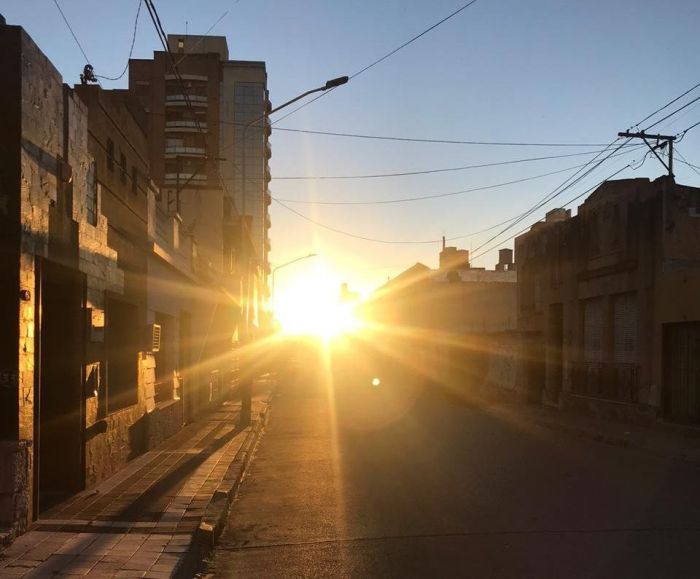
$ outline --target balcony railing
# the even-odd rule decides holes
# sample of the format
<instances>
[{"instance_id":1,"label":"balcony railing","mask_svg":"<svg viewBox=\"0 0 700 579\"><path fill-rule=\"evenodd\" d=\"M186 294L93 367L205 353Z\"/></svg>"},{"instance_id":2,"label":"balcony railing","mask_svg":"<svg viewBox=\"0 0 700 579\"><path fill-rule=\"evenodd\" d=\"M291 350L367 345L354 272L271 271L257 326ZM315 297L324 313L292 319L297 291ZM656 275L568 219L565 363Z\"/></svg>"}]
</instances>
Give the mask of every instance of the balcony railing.
<instances>
[{"instance_id":1,"label":"balcony railing","mask_svg":"<svg viewBox=\"0 0 700 579\"><path fill-rule=\"evenodd\" d=\"M166 106L177 105L183 105L187 106L188 98L193 106L208 106L208 97L199 95L171 94L173 95L166 95Z\"/></svg>"},{"instance_id":2,"label":"balcony railing","mask_svg":"<svg viewBox=\"0 0 700 579\"><path fill-rule=\"evenodd\" d=\"M176 156L174 155L182 156L201 157L205 156L205 148L203 147L172 146L166 146L165 152L166 156Z\"/></svg>"},{"instance_id":3,"label":"balcony railing","mask_svg":"<svg viewBox=\"0 0 700 579\"><path fill-rule=\"evenodd\" d=\"M164 185L175 185L178 183L183 184L189 181L189 185L206 185L208 180L207 174L196 174L192 175L191 173L166 173L164 177Z\"/></svg>"},{"instance_id":4,"label":"balcony railing","mask_svg":"<svg viewBox=\"0 0 700 579\"><path fill-rule=\"evenodd\" d=\"M166 132L200 132L205 131L209 128L207 122L200 121L180 120L174 121L166 121L165 128Z\"/></svg>"},{"instance_id":5,"label":"balcony railing","mask_svg":"<svg viewBox=\"0 0 700 579\"><path fill-rule=\"evenodd\" d=\"M573 376L572 393L580 395L636 404L639 400L639 365L631 364L594 362L585 362L574 365Z\"/></svg>"}]
</instances>

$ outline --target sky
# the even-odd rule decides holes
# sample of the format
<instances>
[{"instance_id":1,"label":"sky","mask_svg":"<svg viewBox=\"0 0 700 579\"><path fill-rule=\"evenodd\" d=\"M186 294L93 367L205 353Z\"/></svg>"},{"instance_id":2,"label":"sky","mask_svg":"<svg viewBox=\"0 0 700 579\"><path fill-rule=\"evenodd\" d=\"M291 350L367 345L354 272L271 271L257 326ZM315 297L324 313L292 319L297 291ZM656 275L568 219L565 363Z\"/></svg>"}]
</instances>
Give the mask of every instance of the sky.
<instances>
[{"instance_id":1,"label":"sky","mask_svg":"<svg viewBox=\"0 0 700 579\"><path fill-rule=\"evenodd\" d=\"M443 140L609 144L623 131L699 82L700 4L697 0L477 0L474 4L377 65L286 118L290 108L273 117L274 127ZM318 201L377 201L461 191L537 176L586 163L594 154L445 172L383 178L321 179L316 178L413 172L598 151L604 147L493 146L386 141L272 131L271 194L284 203L271 205L272 267L313 252L319 255L278 270L276 277L277 292L293 294L304 281L319 279L333 288L342 281L364 294L417 262L436 267L441 237L463 237L447 243L482 253L472 265L493 268L499 247L513 247L511 236L556 206L577 207L567 202L645 154L639 149L608 160L586 178L517 226L480 249L500 228L473 234L522 213L572 175L575 169L510 185L427 200L378 205L317 205ZM458 9L467 0L347 0L343 1L201 0L197 2L154 0L167 33L203 34L224 15L210 34L227 36L231 59L265 60L273 107L336 76L354 74ZM98 75L118 76L127 61L138 1L58 0ZM77 81L85 61L52 0L0 0L0 11L10 24L22 25L71 85ZM138 22L133 58L150 58L159 44L146 10L142 9ZM700 120L700 100L653 129L674 135ZM676 148L690 163L700 165L700 127L686 135ZM616 178L659 177L666 169L652 157L640 167L623 170ZM700 174L677 161L675 169L677 182L700 187ZM431 243L378 243L340 234L322 226L359 236L390 241L427 241ZM126 87L128 75L118 82L102 81L105 88ZM700 95L699 88L668 111Z\"/></svg>"}]
</instances>

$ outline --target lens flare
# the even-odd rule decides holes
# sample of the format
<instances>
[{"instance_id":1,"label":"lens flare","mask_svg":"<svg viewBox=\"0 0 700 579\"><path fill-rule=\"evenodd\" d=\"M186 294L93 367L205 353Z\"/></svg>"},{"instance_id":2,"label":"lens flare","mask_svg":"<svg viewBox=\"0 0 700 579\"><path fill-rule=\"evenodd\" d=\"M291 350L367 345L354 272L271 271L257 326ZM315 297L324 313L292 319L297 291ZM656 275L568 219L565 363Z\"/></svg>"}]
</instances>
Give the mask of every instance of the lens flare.
<instances>
[{"instance_id":1,"label":"lens flare","mask_svg":"<svg viewBox=\"0 0 700 579\"><path fill-rule=\"evenodd\" d=\"M361 324L355 313L356 303L341 299L339 295L340 284L330 276L317 276L301 278L284 292L275 298L275 316L280 325L282 332L289 335L307 335L329 340L343 334L355 333L361 328Z\"/></svg>"}]
</instances>

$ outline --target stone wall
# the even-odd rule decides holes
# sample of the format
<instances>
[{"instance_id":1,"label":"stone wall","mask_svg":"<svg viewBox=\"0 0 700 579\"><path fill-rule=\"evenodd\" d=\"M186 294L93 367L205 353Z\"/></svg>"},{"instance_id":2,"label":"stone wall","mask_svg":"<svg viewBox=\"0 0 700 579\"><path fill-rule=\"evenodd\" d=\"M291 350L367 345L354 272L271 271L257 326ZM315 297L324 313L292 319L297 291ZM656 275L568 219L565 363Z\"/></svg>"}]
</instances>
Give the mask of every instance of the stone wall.
<instances>
[{"instance_id":1,"label":"stone wall","mask_svg":"<svg viewBox=\"0 0 700 579\"><path fill-rule=\"evenodd\" d=\"M28 441L0 441L0 527L10 528L19 533L25 532L28 522L27 513L29 512L30 506L26 489L31 487L30 474L32 470L32 444Z\"/></svg>"}]
</instances>

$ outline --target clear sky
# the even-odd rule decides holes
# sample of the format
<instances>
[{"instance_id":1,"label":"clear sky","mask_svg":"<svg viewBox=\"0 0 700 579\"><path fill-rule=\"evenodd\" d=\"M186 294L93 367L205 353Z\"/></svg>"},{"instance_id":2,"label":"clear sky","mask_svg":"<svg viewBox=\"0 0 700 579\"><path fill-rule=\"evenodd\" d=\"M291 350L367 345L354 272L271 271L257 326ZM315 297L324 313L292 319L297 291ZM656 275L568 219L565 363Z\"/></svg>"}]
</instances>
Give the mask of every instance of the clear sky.
<instances>
[{"instance_id":1,"label":"clear sky","mask_svg":"<svg viewBox=\"0 0 700 579\"><path fill-rule=\"evenodd\" d=\"M344 86L278 123L280 127L435 139L534 142L604 143L700 81L699 46L700 1L694 0L479 0L472 6ZM309 0L291 1L155 0L167 33L203 34L225 11L229 12L210 33L227 36L232 59L266 60L273 106L334 77L354 73L457 9L466 0ZM271 192L275 197L300 201L377 200L459 191L534 176L584 163L592 155L450 172L390 178L331 180L287 180L282 177L355 175L417 171L597 150L601 147L496 147L364 140L274 131ZM563 181L574 170L509 186L426 201L384 205L328 206L288 203L291 208L329 226L362 236L392 240L432 240L475 232L521 213ZM326 266L355 289L366 291L418 261L435 267L440 243L407 245L374 243L343 236L309 223L279 205L272 204L272 265L315 251L321 255L278 272L278 291ZM138 1L59 0L98 75L117 76L126 64ZM0 10L11 24L22 25L72 85L85 62L52 0L0 0ZM529 219L530 223L642 155L637 152L606 162L600 169ZM159 45L145 9L141 11L133 57L149 58ZM700 101L654 129L674 134L700 120ZM677 148L691 163L700 164L700 127L689 133ZM648 159L642 168L622 172L619 177L657 177L665 171L655 159ZM700 185L700 175L678 162L675 175L680 183ZM453 242L465 248L476 248L499 229ZM476 265L494 267L495 250L476 260ZM125 87L126 79L102 83L106 87ZM513 246L504 233L503 246Z\"/></svg>"}]
</instances>

